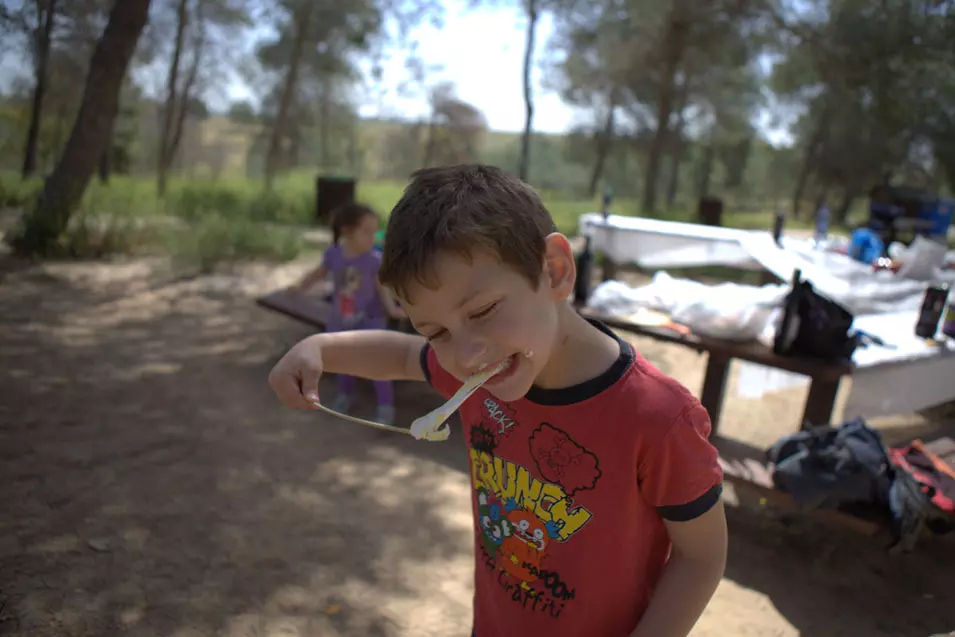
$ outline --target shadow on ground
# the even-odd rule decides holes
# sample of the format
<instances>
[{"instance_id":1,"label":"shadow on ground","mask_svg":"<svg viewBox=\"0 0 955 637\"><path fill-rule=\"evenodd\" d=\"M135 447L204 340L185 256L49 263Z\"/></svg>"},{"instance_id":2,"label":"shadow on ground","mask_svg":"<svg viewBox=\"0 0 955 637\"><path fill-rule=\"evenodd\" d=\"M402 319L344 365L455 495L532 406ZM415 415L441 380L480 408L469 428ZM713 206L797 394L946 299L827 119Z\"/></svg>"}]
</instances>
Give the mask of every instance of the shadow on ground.
<instances>
[{"instance_id":1,"label":"shadow on ground","mask_svg":"<svg viewBox=\"0 0 955 637\"><path fill-rule=\"evenodd\" d=\"M0 296L2 340L0 461L2 465L0 542L3 633L23 635L177 635L187 628L197 634L267 635L284 626L308 634L390 635L405 605L421 601L423 580L447 570L460 581L470 568L467 537L471 522L443 504L466 495L466 475L449 485L440 460L415 460L407 454L408 442L315 415L282 411L264 383L270 362L300 334L285 321L268 315L238 295L188 281L159 284L134 266L108 280L97 279L97 267L23 269L6 277ZM436 635L468 613L469 597L465 589L431 620Z\"/></svg>"},{"instance_id":2,"label":"shadow on ground","mask_svg":"<svg viewBox=\"0 0 955 637\"><path fill-rule=\"evenodd\" d=\"M250 299L275 282L234 276L186 280L157 276L148 262L115 265L52 265L9 268L0 281L0 565L0 634L35 637L245 635L464 635L470 627L471 528L465 457L461 435L434 445L332 419L323 414L290 412L279 407L265 384L269 367L306 330L255 306ZM955 628L951 542L927 542L916 555L890 560L877 545L801 522L786 525L774 518L735 508L731 511L732 547L726 580L694 635L849 635L921 637ZM408 422L440 402L426 387L404 384L398 388L400 420Z\"/></svg>"}]
</instances>

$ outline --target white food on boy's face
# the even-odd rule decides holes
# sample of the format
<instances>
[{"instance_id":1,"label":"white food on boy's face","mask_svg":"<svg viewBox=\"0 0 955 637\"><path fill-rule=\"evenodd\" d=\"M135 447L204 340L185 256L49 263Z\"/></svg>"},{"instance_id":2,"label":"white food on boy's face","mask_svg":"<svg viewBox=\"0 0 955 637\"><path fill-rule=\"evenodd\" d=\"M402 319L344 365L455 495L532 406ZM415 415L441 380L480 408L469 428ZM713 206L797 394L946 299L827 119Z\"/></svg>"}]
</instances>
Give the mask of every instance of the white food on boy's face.
<instances>
[{"instance_id":1,"label":"white food on boy's face","mask_svg":"<svg viewBox=\"0 0 955 637\"><path fill-rule=\"evenodd\" d=\"M420 440L439 441L446 440L450 435L449 427L441 427L444 423L461 405L470 395L495 375L505 370L510 365L510 357L490 370L483 366L482 371L469 377L458 390L445 404L413 422L410 430L413 437Z\"/></svg>"}]
</instances>

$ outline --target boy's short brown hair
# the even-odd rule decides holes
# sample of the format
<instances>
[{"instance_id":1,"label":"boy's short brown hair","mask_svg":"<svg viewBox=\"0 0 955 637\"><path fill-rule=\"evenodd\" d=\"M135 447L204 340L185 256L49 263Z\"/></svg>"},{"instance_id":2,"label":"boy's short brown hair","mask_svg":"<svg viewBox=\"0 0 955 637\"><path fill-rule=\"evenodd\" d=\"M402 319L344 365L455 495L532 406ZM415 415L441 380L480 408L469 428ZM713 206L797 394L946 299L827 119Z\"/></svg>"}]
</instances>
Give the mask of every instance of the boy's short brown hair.
<instances>
[{"instance_id":1,"label":"boy's short brown hair","mask_svg":"<svg viewBox=\"0 0 955 637\"><path fill-rule=\"evenodd\" d=\"M497 167L477 164L465 164L424 169L416 172L389 217L382 260L378 279L406 299L408 284L416 282L426 285L433 281L433 259L442 250L469 258L475 250L486 250L525 277L536 288L542 272L546 236L557 230L552 218L533 188Z\"/></svg>"}]
</instances>

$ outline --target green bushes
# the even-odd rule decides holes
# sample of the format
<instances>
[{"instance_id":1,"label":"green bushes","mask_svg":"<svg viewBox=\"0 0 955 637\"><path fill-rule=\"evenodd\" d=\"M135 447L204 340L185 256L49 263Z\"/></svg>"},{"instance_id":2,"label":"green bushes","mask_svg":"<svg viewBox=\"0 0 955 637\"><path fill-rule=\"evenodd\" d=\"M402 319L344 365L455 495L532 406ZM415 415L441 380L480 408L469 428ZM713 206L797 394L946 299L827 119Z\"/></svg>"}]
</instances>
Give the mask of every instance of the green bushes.
<instances>
[{"instance_id":1,"label":"green bushes","mask_svg":"<svg viewBox=\"0 0 955 637\"><path fill-rule=\"evenodd\" d=\"M305 180L280 181L272 192L265 191L258 182L171 182L164 198L158 198L154 181L141 178L115 177L106 185L96 181L91 183L51 256L63 258L96 259L119 255L167 254L182 265L208 271L225 262L244 260L286 261L298 257L303 247L302 228L311 222L314 208L314 195ZM27 210L35 200L41 184L40 180L22 181L17 174L0 173L0 207Z\"/></svg>"}]
</instances>

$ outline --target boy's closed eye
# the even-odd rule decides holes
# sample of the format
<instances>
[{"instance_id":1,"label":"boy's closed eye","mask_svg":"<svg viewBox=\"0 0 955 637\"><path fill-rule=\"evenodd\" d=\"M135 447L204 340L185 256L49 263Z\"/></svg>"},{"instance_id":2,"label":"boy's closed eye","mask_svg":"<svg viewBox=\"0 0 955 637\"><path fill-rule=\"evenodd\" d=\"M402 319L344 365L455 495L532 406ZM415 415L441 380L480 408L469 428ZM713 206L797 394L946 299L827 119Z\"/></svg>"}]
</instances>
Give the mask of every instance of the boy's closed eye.
<instances>
[{"instance_id":1,"label":"boy's closed eye","mask_svg":"<svg viewBox=\"0 0 955 637\"><path fill-rule=\"evenodd\" d=\"M485 306L484 306L469 316L469 320L480 320L488 317L499 307L500 301L495 301ZM448 331L445 328L432 333L423 335L429 341L439 340L447 335Z\"/></svg>"},{"instance_id":2,"label":"boy's closed eye","mask_svg":"<svg viewBox=\"0 0 955 637\"><path fill-rule=\"evenodd\" d=\"M490 315L499 305L499 300L485 306L476 312L470 315L470 318L473 320L484 318Z\"/></svg>"},{"instance_id":3,"label":"boy's closed eye","mask_svg":"<svg viewBox=\"0 0 955 637\"><path fill-rule=\"evenodd\" d=\"M447 335L447 330L442 329L432 334L426 334L424 335L427 341L432 342L440 339Z\"/></svg>"}]
</instances>

